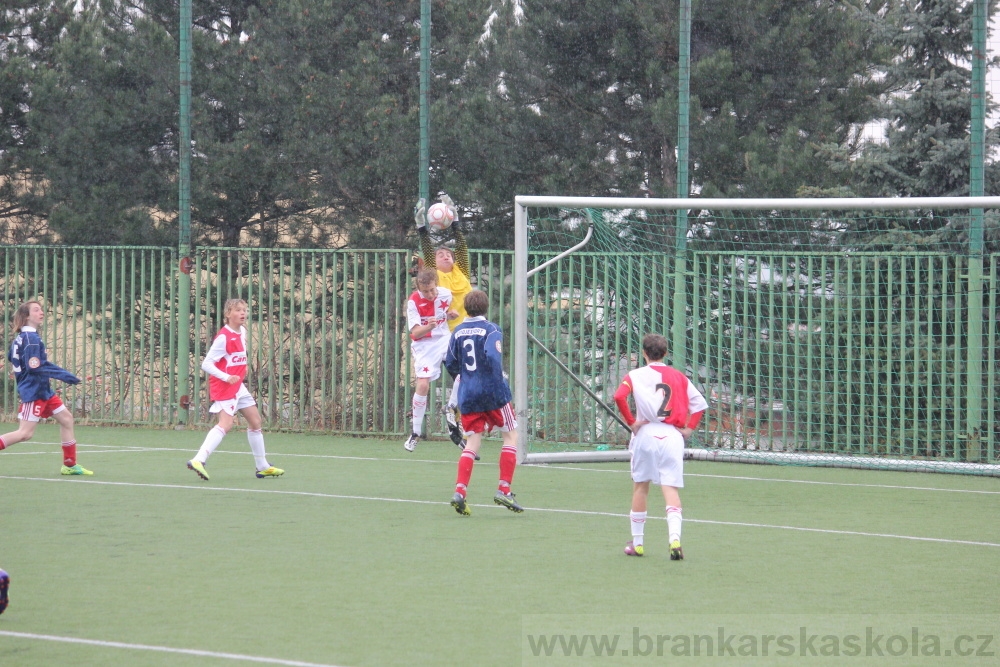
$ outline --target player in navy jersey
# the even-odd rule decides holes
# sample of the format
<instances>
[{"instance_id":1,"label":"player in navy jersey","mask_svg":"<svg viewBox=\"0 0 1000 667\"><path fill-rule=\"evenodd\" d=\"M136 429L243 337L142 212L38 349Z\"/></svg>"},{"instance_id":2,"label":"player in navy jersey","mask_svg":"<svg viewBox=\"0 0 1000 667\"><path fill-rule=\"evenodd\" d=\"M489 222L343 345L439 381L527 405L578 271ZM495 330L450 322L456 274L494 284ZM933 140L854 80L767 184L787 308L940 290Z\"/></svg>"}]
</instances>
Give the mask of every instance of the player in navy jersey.
<instances>
[{"instance_id":1,"label":"player in navy jersey","mask_svg":"<svg viewBox=\"0 0 1000 667\"><path fill-rule=\"evenodd\" d=\"M246 330L244 326L248 313L248 305L243 299L227 299L223 312L225 324L216 335L201 367L209 376L209 396L213 402L208 412L218 414L218 424L210 430L197 454L186 465L204 480L210 480L204 465L234 424L236 412L240 412L248 422L247 438L254 456L257 478L279 477L284 474L284 470L270 465L266 457L261 418L254 399L243 382L247 371Z\"/></svg>"},{"instance_id":2,"label":"player in navy jersey","mask_svg":"<svg viewBox=\"0 0 1000 667\"><path fill-rule=\"evenodd\" d=\"M81 382L78 377L48 360L44 343L37 332L44 321L44 310L39 301L28 301L17 308L13 320L13 332L15 336L8 351L7 359L16 383L21 404L19 412L19 428L15 431L0 436L0 450L32 437L40 420L51 417L59 424L63 455L62 475L93 475L92 471L85 469L77 463L73 416L50 386L50 378L74 385Z\"/></svg>"},{"instance_id":3,"label":"player in navy jersey","mask_svg":"<svg viewBox=\"0 0 1000 667\"><path fill-rule=\"evenodd\" d=\"M496 427L501 430L503 442L499 462L499 485L493 501L515 512L523 512L510 489L517 458L516 425L510 390L502 369L502 347L503 335L498 326L485 318L489 303L487 295L479 290L473 290L465 297L465 305L468 316L452 333L445 361L446 368L452 376L461 378L457 400L467 444L459 459L456 486L451 504L461 516L471 514L466 501L466 495L476 456L481 445L482 434Z\"/></svg>"},{"instance_id":4,"label":"player in navy jersey","mask_svg":"<svg viewBox=\"0 0 1000 667\"><path fill-rule=\"evenodd\" d=\"M643 356L648 365L628 373L614 395L615 402L633 433L630 445L632 478L634 483L630 516L632 539L625 547L625 554L632 556L643 556L643 539L650 482L660 485L666 504L671 561L684 559L680 542L682 517L678 488L683 488L683 461L684 439L692 434L708 406L703 396L681 372L663 363L667 348L666 338L658 334L648 334L642 340ZM636 416L632 415L627 398L631 394L635 402Z\"/></svg>"}]
</instances>

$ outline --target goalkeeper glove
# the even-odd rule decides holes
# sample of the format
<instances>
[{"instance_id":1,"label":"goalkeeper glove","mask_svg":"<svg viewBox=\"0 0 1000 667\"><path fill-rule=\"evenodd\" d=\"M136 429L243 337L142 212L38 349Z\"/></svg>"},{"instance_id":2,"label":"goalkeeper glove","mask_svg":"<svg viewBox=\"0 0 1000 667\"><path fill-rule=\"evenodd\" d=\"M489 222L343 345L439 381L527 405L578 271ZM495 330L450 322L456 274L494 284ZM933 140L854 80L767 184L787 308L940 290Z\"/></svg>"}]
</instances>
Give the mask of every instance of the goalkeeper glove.
<instances>
[{"instance_id":1,"label":"goalkeeper glove","mask_svg":"<svg viewBox=\"0 0 1000 667\"><path fill-rule=\"evenodd\" d=\"M426 216L426 202L424 198L419 198L416 203L413 211L414 219L417 228L420 229L425 228L427 223Z\"/></svg>"}]
</instances>

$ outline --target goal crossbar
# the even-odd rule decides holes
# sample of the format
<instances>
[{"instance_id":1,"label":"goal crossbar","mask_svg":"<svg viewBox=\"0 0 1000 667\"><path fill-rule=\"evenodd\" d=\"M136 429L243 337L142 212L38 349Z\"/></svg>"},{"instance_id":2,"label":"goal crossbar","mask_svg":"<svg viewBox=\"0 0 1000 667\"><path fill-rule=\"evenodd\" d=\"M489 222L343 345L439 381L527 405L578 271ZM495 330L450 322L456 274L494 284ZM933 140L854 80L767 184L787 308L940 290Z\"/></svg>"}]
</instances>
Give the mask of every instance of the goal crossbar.
<instances>
[{"instance_id":1,"label":"goal crossbar","mask_svg":"<svg viewBox=\"0 0 1000 667\"><path fill-rule=\"evenodd\" d=\"M667 198L661 199L643 198L530 196L516 196L515 207L543 206L579 209L588 208L621 208L675 210L709 209L728 210L843 210L972 209L1000 208L1000 197L960 197L868 198L759 198L737 199L713 198Z\"/></svg>"}]
</instances>

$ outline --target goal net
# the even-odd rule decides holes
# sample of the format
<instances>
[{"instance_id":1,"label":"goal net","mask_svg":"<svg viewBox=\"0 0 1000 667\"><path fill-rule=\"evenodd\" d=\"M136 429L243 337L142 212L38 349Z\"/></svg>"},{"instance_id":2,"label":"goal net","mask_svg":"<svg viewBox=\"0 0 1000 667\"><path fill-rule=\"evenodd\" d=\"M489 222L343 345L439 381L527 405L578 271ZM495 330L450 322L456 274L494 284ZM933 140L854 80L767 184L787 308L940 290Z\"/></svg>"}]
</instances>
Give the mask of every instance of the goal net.
<instances>
[{"instance_id":1,"label":"goal net","mask_svg":"<svg viewBox=\"0 0 1000 667\"><path fill-rule=\"evenodd\" d=\"M999 476L1000 417L998 331L1000 300L1000 197L950 198L725 200L517 197L514 289L513 386L522 462L627 460L629 435L611 398L626 372L641 365L641 338L651 332L664 334L670 345L666 361L687 374L711 405L685 451L688 459L958 472Z\"/></svg>"}]
</instances>

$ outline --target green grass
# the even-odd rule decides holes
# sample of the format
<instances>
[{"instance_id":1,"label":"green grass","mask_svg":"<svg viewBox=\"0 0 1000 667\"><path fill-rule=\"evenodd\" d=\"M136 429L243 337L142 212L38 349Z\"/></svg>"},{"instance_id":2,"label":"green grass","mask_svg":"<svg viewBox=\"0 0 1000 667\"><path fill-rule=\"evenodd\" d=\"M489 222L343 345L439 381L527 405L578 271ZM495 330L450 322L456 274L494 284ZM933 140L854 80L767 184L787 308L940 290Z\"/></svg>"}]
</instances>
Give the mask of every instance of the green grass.
<instances>
[{"instance_id":1,"label":"green grass","mask_svg":"<svg viewBox=\"0 0 1000 667\"><path fill-rule=\"evenodd\" d=\"M0 665L239 665L232 658L54 641L55 637L269 658L276 664L312 663L353 667L393 665L660 664L664 661L620 655L633 646L633 627L682 622L714 630L717 617L737 623L787 623L787 630L886 615L913 624L951 619L955 627L1000 613L1000 481L956 476L689 463L683 496L685 562L669 562L663 506L654 487L646 531L646 558L625 558L631 485L625 464L520 467L513 486L527 512L517 515L493 505L499 443L489 440L469 485L473 516L459 517L450 506L458 450L448 442L424 442L410 455L396 442L288 434L265 434L270 462L287 470L283 478L256 480L248 445L240 430L229 435L207 465L212 480L205 483L184 467L204 437L202 432L78 428L79 460L97 473L93 478L61 478L57 429L45 424L33 440L0 452L0 565L12 575L11 606L0 618ZM623 638L615 657L533 656L525 638L535 632L619 632ZM955 664L978 664L973 656Z\"/></svg>"}]
</instances>

